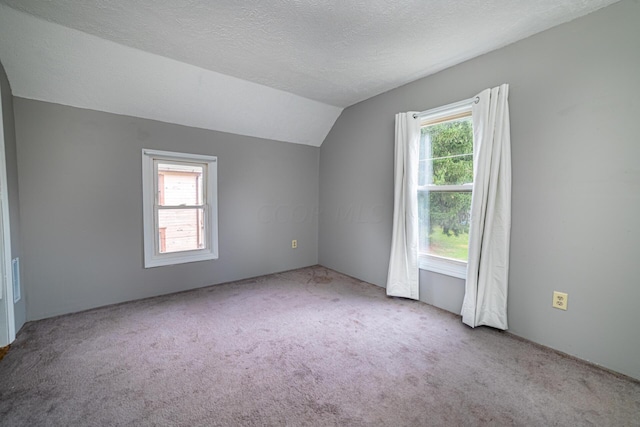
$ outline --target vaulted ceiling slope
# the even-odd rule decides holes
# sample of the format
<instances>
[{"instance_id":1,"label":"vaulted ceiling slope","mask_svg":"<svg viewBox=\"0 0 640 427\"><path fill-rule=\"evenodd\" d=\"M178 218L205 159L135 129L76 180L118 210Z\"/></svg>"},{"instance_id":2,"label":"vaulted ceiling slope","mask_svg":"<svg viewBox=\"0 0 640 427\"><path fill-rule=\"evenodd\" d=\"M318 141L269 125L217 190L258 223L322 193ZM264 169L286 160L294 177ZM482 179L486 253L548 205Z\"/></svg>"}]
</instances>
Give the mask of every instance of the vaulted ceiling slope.
<instances>
[{"instance_id":1,"label":"vaulted ceiling slope","mask_svg":"<svg viewBox=\"0 0 640 427\"><path fill-rule=\"evenodd\" d=\"M16 96L283 141L319 146L344 107L609 5L617 0L487 0L480 4L472 0L411 0L400 2L381 0L263 0L259 2L239 2L235 0L139 0L131 3L117 0L0 0L0 51L0 60L4 65Z\"/></svg>"}]
</instances>

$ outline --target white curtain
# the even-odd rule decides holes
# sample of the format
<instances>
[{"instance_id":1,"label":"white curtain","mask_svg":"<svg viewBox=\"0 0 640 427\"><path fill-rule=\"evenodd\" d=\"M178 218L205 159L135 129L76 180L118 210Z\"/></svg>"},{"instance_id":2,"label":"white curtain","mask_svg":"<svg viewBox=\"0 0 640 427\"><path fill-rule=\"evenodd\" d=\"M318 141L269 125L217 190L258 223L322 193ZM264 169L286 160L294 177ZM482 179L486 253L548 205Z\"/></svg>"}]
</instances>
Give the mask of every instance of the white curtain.
<instances>
[{"instance_id":1,"label":"white curtain","mask_svg":"<svg viewBox=\"0 0 640 427\"><path fill-rule=\"evenodd\" d=\"M409 298L417 300L419 295L418 268L418 217L417 196L419 149L420 128L419 120L415 119L413 112L396 114L395 135L394 200L394 209L391 252L386 290L388 295Z\"/></svg>"},{"instance_id":2,"label":"white curtain","mask_svg":"<svg viewBox=\"0 0 640 427\"><path fill-rule=\"evenodd\" d=\"M508 102L508 85L504 84L495 88L485 90L478 95L479 102L473 105L472 113L474 132L474 182L472 200L468 263L465 295L461 313L464 323L472 327L484 325L507 330L507 295L511 215L511 171L510 132Z\"/></svg>"}]
</instances>

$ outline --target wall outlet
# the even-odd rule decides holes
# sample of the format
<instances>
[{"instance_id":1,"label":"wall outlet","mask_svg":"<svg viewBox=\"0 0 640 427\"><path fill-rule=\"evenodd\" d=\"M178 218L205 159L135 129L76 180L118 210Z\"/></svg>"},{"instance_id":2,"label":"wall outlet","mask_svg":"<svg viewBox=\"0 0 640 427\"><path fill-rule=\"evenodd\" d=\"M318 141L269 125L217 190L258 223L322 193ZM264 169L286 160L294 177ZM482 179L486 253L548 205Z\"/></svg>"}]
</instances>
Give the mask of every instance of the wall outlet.
<instances>
[{"instance_id":1,"label":"wall outlet","mask_svg":"<svg viewBox=\"0 0 640 427\"><path fill-rule=\"evenodd\" d=\"M297 247L297 240L292 240L291 245L292 249L296 249Z\"/></svg>"},{"instance_id":2,"label":"wall outlet","mask_svg":"<svg viewBox=\"0 0 640 427\"><path fill-rule=\"evenodd\" d=\"M553 299L552 306L559 309L563 310L567 310L568 299L568 295L569 294L556 291L554 291L553 294Z\"/></svg>"}]
</instances>

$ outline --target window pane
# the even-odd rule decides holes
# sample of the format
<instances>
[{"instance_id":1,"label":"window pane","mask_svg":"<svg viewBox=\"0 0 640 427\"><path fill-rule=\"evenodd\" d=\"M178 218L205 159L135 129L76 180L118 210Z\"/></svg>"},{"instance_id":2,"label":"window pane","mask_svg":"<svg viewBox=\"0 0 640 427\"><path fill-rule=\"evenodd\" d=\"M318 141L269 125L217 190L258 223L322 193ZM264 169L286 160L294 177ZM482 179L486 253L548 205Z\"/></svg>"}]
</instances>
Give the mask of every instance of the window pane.
<instances>
[{"instance_id":1,"label":"window pane","mask_svg":"<svg viewBox=\"0 0 640 427\"><path fill-rule=\"evenodd\" d=\"M158 180L158 204L161 206L175 206L186 205L191 206L198 205L202 205L204 197L203 186L204 165L200 164L179 163L166 163L158 162L157 166Z\"/></svg>"},{"instance_id":2,"label":"window pane","mask_svg":"<svg viewBox=\"0 0 640 427\"><path fill-rule=\"evenodd\" d=\"M418 197L419 223L419 252L464 261L468 260L468 247L471 200L471 192L419 192Z\"/></svg>"},{"instance_id":3,"label":"window pane","mask_svg":"<svg viewBox=\"0 0 640 427\"><path fill-rule=\"evenodd\" d=\"M473 182L473 133L471 117L467 117L456 120L423 127L421 131L419 185L435 184L440 185L459 185Z\"/></svg>"},{"instance_id":4,"label":"window pane","mask_svg":"<svg viewBox=\"0 0 640 427\"><path fill-rule=\"evenodd\" d=\"M160 253L167 253L194 250L202 249L206 246L204 228L204 209L198 208L193 209L162 209L158 211L158 222L159 242L158 249Z\"/></svg>"}]
</instances>

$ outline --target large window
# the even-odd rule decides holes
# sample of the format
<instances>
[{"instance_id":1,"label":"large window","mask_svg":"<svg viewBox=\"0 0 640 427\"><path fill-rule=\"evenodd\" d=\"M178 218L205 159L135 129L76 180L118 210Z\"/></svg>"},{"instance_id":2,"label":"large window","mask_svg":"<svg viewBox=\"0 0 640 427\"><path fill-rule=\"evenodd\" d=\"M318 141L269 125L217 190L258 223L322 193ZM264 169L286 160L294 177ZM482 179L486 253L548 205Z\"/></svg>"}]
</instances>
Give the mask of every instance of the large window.
<instances>
[{"instance_id":1,"label":"large window","mask_svg":"<svg viewBox=\"0 0 640 427\"><path fill-rule=\"evenodd\" d=\"M433 114L427 114L421 117L421 130L418 199L420 268L462 278L466 277L471 201L473 182L473 131L470 105L434 110Z\"/></svg>"},{"instance_id":2,"label":"large window","mask_svg":"<svg viewBox=\"0 0 640 427\"><path fill-rule=\"evenodd\" d=\"M145 268L151 267L212 259L218 258L217 229L217 203L216 199L217 173L217 157L149 150L144 149L143 154L143 199Z\"/></svg>"}]
</instances>

